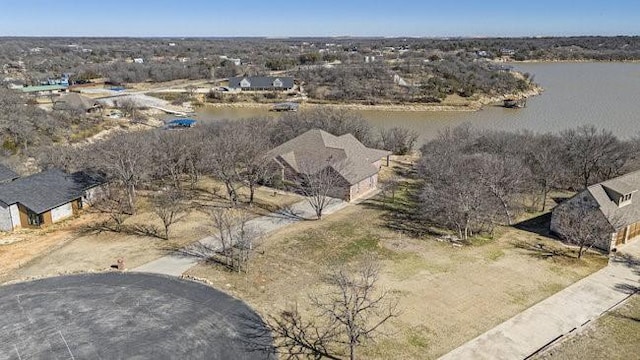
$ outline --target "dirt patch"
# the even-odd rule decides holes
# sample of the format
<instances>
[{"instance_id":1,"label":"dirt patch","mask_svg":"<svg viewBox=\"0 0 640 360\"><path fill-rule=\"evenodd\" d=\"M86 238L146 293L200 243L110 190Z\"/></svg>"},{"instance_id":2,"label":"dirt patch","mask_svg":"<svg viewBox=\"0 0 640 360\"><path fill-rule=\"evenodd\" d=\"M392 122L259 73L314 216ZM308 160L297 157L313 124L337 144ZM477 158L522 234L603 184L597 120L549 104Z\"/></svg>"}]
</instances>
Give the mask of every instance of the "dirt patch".
<instances>
[{"instance_id":1,"label":"dirt patch","mask_svg":"<svg viewBox=\"0 0 640 360\"><path fill-rule=\"evenodd\" d=\"M92 213L89 208L80 217L74 218L41 230L23 230L0 237L0 242L4 239L11 240L10 244L0 245L0 281L46 276L63 273L110 269L120 257L125 259L127 268L133 268L163 256L169 252L210 235L213 230L211 226L207 209L231 206L225 197L220 183L209 178L201 178L190 201L188 214L184 220L173 225L170 230L170 240L165 240L141 234L123 232L99 231L92 226L108 219L105 214ZM256 192L256 204L248 209L254 217L263 215L302 200L299 196L281 192L275 193L267 188L259 188ZM151 211L145 195L142 191L138 201L139 212L125 221L125 225L132 227L139 225L161 227L161 221ZM248 199L248 190L243 188L239 192L241 202Z\"/></svg>"}]
</instances>

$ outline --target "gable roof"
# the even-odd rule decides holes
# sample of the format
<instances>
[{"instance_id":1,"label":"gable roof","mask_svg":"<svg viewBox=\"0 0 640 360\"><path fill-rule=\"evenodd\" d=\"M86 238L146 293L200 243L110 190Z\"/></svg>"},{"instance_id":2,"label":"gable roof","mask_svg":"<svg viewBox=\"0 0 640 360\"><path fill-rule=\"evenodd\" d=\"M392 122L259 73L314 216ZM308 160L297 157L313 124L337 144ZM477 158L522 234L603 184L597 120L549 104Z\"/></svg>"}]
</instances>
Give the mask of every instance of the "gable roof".
<instances>
[{"instance_id":1,"label":"gable roof","mask_svg":"<svg viewBox=\"0 0 640 360\"><path fill-rule=\"evenodd\" d=\"M20 203L34 212L39 214L82 197L85 191L89 189L105 182L103 177L99 175L82 172L77 172L72 174L68 174L60 170L52 169L29 176L21 178L5 184L0 184L0 200L8 205Z\"/></svg>"},{"instance_id":2,"label":"gable roof","mask_svg":"<svg viewBox=\"0 0 640 360\"><path fill-rule=\"evenodd\" d=\"M93 99L81 95L77 93L69 93L69 94L62 96L57 100L55 102L53 107L58 110L65 109L79 109L85 111L101 106L99 102Z\"/></svg>"},{"instance_id":3,"label":"gable roof","mask_svg":"<svg viewBox=\"0 0 640 360\"><path fill-rule=\"evenodd\" d=\"M241 88L240 82L244 79L248 80L250 84L250 88L277 88L288 89L293 88L294 84L294 77L278 77L256 76L250 76L248 77L233 77L229 78L229 88ZM278 78L282 83L282 87L274 87L273 82Z\"/></svg>"},{"instance_id":4,"label":"gable roof","mask_svg":"<svg viewBox=\"0 0 640 360\"><path fill-rule=\"evenodd\" d=\"M1 164L0 165L0 183L14 180L18 178L20 176L7 167Z\"/></svg>"},{"instance_id":5,"label":"gable roof","mask_svg":"<svg viewBox=\"0 0 640 360\"><path fill-rule=\"evenodd\" d=\"M20 90L25 93L37 92L44 91L48 91L63 90L67 89L67 86L61 85L38 85L34 86L29 86L21 87Z\"/></svg>"},{"instance_id":6,"label":"gable roof","mask_svg":"<svg viewBox=\"0 0 640 360\"><path fill-rule=\"evenodd\" d=\"M351 134L346 134L338 137L319 129L312 129L268 152L268 156L286 164L299 173L313 174L329 166L339 173L351 186L377 173L378 169L373 163L390 154L388 151L368 148L361 143Z\"/></svg>"},{"instance_id":7,"label":"gable roof","mask_svg":"<svg viewBox=\"0 0 640 360\"><path fill-rule=\"evenodd\" d=\"M598 204L600 209L612 226L617 229L640 221L640 196L634 195L630 204L619 207L617 203L617 199L612 198L607 190L609 189L621 195L629 194L637 191L640 187L640 171L636 171L600 183L589 186L587 190L593 197Z\"/></svg>"}]
</instances>

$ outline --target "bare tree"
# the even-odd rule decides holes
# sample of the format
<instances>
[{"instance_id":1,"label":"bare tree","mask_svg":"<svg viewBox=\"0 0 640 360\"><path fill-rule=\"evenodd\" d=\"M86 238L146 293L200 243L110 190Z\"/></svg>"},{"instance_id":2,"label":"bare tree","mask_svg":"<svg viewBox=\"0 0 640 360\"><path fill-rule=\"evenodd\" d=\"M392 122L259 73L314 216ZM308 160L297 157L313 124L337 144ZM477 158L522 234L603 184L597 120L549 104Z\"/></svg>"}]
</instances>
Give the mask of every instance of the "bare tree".
<instances>
[{"instance_id":1,"label":"bare tree","mask_svg":"<svg viewBox=\"0 0 640 360\"><path fill-rule=\"evenodd\" d=\"M554 187L558 187L563 174L562 163L562 155L559 137L551 134L545 134L537 136L530 134L525 134L522 148L523 160L529 169L534 183L536 183L540 189L541 203L542 203L540 211L544 212L546 209L546 201L549 191Z\"/></svg>"},{"instance_id":2,"label":"bare tree","mask_svg":"<svg viewBox=\"0 0 640 360\"><path fill-rule=\"evenodd\" d=\"M380 129L379 136L381 144L381 148L390 151L395 155L405 155L411 152L418 138L418 134L414 131L405 128L395 127L390 129Z\"/></svg>"},{"instance_id":3,"label":"bare tree","mask_svg":"<svg viewBox=\"0 0 640 360\"><path fill-rule=\"evenodd\" d=\"M169 241L169 231L171 226L183 219L186 214L186 209L183 203L183 193L175 189L170 189L161 192L152 198L153 212L162 220L164 231L164 238Z\"/></svg>"},{"instance_id":4,"label":"bare tree","mask_svg":"<svg viewBox=\"0 0 640 360\"><path fill-rule=\"evenodd\" d=\"M606 215L601 211L595 201L588 198L575 197L554 209L554 219L552 219L553 224L556 229L561 229L561 238L571 244L578 246L578 259L580 259L585 252L589 250L600 242L605 242L610 241L611 235L615 230L617 220L608 219Z\"/></svg>"},{"instance_id":5,"label":"bare tree","mask_svg":"<svg viewBox=\"0 0 640 360\"><path fill-rule=\"evenodd\" d=\"M103 213L108 214L109 218L113 223L113 227L109 226L109 230L120 232L122 229L126 219L130 214L126 194L117 186L110 185L105 187L104 191L98 200L94 203L92 207Z\"/></svg>"},{"instance_id":6,"label":"bare tree","mask_svg":"<svg viewBox=\"0 0 640 360\"><path fill-rule=\"evenodd\" d=\"M128 200L129 212L133 214L135 211L136 187L147 175L149 171L149 164L148 149L145 143L140 141L140 136L134 133L130 134L117 134L107 141L96 144L94 149L87 149L94 152L91 165L112 177L124 188Z\"/></svg>"},{"instance_id":7,"label":"bare tree","mask_svg":"<svg viewBox=\"0 0 640 360\"><path fill-rule=\"evenodd\" d=\"M212 224L215 231L213 236L208 240L197 243L184 250L189 255L200 257L223 265L231 270L240 272L242 271L247 272L249 268L250 259L260 237L261 233L255 229L250 227L248 223L250 219L249 213L243 210L235 208L216 208L211 211Z\"/></svg>"},{"instance_id":8,"label":"bare tree","mask_svg":"<svg viewBox=\"0 0 640 360\"><path fill-rule=\"evenodd\" d=\"M296 189L303 194L308 202L314 210L318 220L321 219L324 210L331 200L331 195L335 196L340 184L343 184L344 180L337 170L341 165L330 158L325 161L308 162L300 164L300 169L294 182Z\"/></svg>"},{"instance_id":9,"label":"bare tree","mask_svg":"<svg viewBox=\"0 0 640 360\"><path fill-rule=\"evenodd\" d=\"M560 134L565 148L565 163L568 167L572 182L576 188L585 188L590 185L620 175L620 172L630 155L626 148L610 131L603 130L599 130L593 126L582 126L575 129L566 130Z\"/></svg>"},{"instance_id":10,"label":"bare tree","mask_svg":"<svg viewBox=\"0 0 640 360\"><path fill-rule=\"evenodd\" d=\"M379 279L380 265L369 255L352 269L342 268L331 272L325 279L330 289L327 293L313 295L309 298L313 309L312 320L305 319L296 308L282 312L277 316L271 316L265 324L273 333L276 350L291 358L305 356L317 359L323 358L334 359L349 359L353 360L357 358L357 349L367 340L373 339L385 323L399 314L396 301L390 297L388 292L378 290L377 283Z\"/></svg>"}]
</instances>

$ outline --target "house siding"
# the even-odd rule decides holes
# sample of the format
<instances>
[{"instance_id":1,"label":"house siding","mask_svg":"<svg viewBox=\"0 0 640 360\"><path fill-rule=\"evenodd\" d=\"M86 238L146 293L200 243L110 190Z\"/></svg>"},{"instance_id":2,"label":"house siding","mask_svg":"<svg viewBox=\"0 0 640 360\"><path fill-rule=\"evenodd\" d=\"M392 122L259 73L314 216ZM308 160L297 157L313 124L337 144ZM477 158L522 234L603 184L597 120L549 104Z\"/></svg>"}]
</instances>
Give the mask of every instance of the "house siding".
<instances>
[{"instance_id":1,"label":"house siding","mask_svg":"<svg viewBox=\"0 0 640 360\"><path fill-rule=\"evenodd\" d=\"M50 211L51 218L51 222L54 223L62 220L69 217L73 216L73 208L72 203L69 203L62 205L55 208Z\"/></svg>"},{"instance_id":2,"label":"house siding","mask_svg":"<svg viewBox=\"0 0 640 360\"><path fill-rule=\"evenodd\" d=\"M357 199L373 190L377 187L378 175L379 174L375 174L363 180L358 183L351 186L349 190L349 196L348 200L351 201Z\"/></svg>"},{"instance_id":3,"label":"house siding","mask_svg":"<svg viewBox=\"0 0 640 360\"><path fill-rule=\"evenodd\" d=\"M550 232L564 239L565 229L561 226L562 218L571 206L580 202L591 203L589 204L597 206L597 202L587 190L581 192L559 205L553 210L550 223ZM612 233L607 236L602 238L595 242L594 247L608 252L612 249L612 244L615 244L615 239L616 233ZM602 221L607 221L603 214L599 212L602 217Z\"/></svg>"},{"instance_id":4,"label":"house siding","mask_svg":"<svg viewBox=\"0 0 640 360\"><path fill-rule=\"evenodd\" d=\"M5 231L9 231L13 230L13 224L11 216L11 211L10 206L0 202L0 230Z\"/></svg>"},{"instance_id":5,"label":"house siding","mask_svg":"<svg viewBox=\"0 0 640 360\"><path fill-rule=\"evenodd\" d=\"M12 204L9 208L12 222L13 226L13 230L14 229L21 227L22 225L20 218L20 214L19 212L18 205L16 204Z\"/></svg>"}]
</instances>

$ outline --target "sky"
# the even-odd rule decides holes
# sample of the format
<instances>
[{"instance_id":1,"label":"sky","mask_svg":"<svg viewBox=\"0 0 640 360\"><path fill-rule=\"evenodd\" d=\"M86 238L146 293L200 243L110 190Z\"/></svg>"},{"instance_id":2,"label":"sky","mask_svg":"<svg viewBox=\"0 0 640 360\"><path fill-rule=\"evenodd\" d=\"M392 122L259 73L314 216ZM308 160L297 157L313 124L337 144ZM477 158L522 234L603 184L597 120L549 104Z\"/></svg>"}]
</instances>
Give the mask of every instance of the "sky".
<instances>
[{"instance_id":1,"label":"sky","mask_svg":"<svg viewBox=\"0 0 640 360\"><path fill-rule=\"evenodd\" d=\"M219 37L255 36L274 37L319 36L457 37L613 35L640 35L640 0L510 0L386 0L296 0L107 0L0 0L0 36L106 36L155 37L185 37L190 36Z\"/></svg>"}]
</instances>

